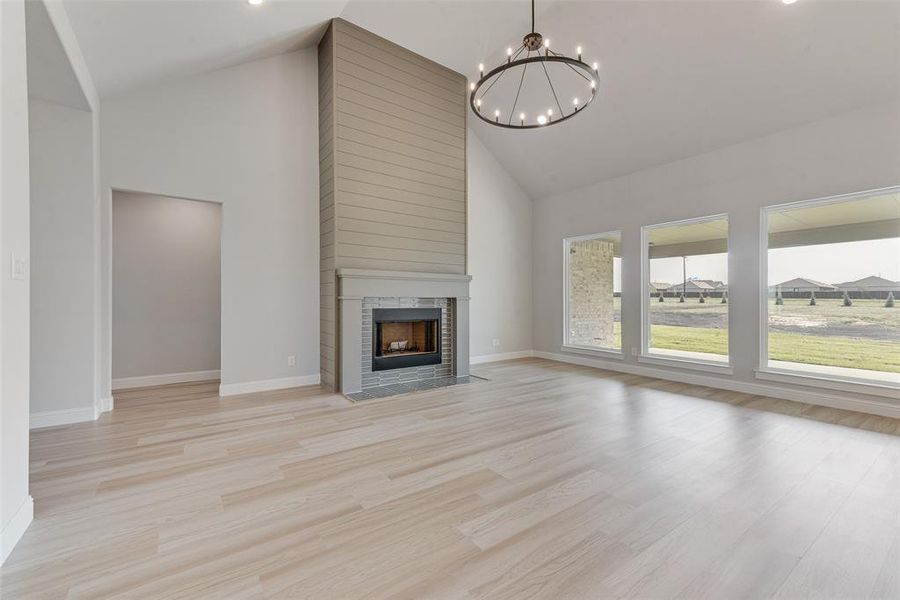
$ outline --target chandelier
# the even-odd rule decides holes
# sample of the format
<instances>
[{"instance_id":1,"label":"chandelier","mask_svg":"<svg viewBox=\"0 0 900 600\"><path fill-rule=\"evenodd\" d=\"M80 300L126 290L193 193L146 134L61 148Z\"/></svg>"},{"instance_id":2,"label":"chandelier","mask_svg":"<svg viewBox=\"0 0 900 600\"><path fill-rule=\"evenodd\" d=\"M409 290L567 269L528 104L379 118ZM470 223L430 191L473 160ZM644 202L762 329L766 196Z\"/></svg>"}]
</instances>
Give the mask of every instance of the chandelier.
<instances>
[{"instance_id":1,"label":"chandelier","mask_svg":"<svg viewBox=\"0 0 900 600\"><path fill-rule=\"evenodd\" d=\"M550 49L550 41L534 30L534 0L531 0L531 32L524 36L522 44L517 49L507 48L507 59L485 74L484 64L479 64L479 80L470 84L470 105L475 115L482 120L492 125L515 129L532 129L560 123L582 112L594 99L597 89L598 62L589 65L582 61L582 47L576 47L577 59L566 56ZM523 86L529 67L539 75L543 73L541 86L545 95L540 112L528 114L521 109ZM574 83L575 95L571 99L567 96L561 100L560 95L551 75L551 70L555 70L560 80L560 71L571 80L575 73ZM540 90L525 90L529 101L534 101Z\"/></svg>"}]
</instances>

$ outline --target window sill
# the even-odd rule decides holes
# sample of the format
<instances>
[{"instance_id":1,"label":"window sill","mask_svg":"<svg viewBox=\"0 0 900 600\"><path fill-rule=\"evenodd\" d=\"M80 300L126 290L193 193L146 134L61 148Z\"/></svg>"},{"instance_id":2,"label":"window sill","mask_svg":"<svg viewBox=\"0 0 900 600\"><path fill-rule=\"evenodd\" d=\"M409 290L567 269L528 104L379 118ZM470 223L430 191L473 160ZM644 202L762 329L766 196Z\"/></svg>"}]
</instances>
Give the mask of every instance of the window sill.
<instances>
[{"instance_id":1,"label":"window sill","mask_svg":"<svg viewBox=\"0 0 900 600\"><path fill-rule=\"evenodd\" d=\"M598 357L599 358L609 358L622 360L624 355L621 350L608 349L602 348L595 348L582 346L568 345L564 344L561 348L561 351L569 353Z\"/></svg>"},{"instance_id":2,"label":"window sill","mask_svg":"<svg viewBox=\"0 0 900 600\"><path fill-rule=\"evenodd\" d=\"M642 354L638 356L638 362L647 364L696 370L723 375L733 375L733 369L729 363L710 360L706 360L654 354Z\"/></svg>"},{"instance_id":3,"label":"window sill","mask_svg":"<svg viewBox=\"0 0 900 600\"><path fill-rule=\"evenodd\" d=\"M804 371L785 369L767 368L756 369L755 374L756 378L775 382L816 387L847 392L858 393L896 399L900 396L900 387L893 383L889 382L856 380L843 377Z\"/></svg>"}]
</instances>

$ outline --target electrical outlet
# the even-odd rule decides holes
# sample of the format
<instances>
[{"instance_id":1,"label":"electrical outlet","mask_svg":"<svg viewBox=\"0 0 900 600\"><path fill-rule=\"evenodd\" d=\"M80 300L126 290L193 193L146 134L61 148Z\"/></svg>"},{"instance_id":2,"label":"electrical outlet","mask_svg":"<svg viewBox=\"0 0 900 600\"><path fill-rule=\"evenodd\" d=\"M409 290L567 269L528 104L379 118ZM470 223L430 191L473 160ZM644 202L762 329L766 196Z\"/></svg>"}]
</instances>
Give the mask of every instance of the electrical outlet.
<instances>
[{"instance_id":1,"label":"electrical outlet","mask_svg":"<svg viewBox=\"0 0 900 600\"><path fill-rule=\"evenodd\" d=\"M287 365L291 367L296 366L296 357L293 355L291 355L287 357Z\"/></svg>"},{"instance_id":2,"label":"electrical outlet","mask_svg":"<svg viewBox=\"0 0 900 600\"><path fill-rule=\"evenodd\" d=\"M492 342L493 347L495 348L499 348L501 344L499 339L493 339Z\"/></svg>"}]
</instances>

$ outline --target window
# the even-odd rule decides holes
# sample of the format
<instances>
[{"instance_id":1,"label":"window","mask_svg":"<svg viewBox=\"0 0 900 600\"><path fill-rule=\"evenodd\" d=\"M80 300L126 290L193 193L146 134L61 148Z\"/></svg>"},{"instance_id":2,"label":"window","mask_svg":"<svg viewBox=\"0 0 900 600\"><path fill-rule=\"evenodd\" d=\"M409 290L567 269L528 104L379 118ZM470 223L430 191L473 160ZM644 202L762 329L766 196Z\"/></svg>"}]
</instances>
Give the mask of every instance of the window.
<instances>
[{"instance_id":1,"label":"window","mask_svg":"<svg viewBox=\"0 0 900 600\"><path fill-rule=\"evenodd\" d=\"M565 322L564 344L571 347L621 352L621 232L609 232L601 234L566 239L564 245L565 277Z\"/></svg>"},{"instance_id":2,"label":"window","mask_svg":"<svg viewBox=\"0 0 900 600\"><path fill-rule=\"evenodd\" d=\"M900 383L900 226L900 187L894 189L772 207L763 210L764 254L763 321L761 366L765 369L842 379Z\"/></svg>"},{"instance_id":3,"label":"window","mask_svg":"<svg viewBox=\"0 0 900 600\"><path fill-rule=\"evenodd\" d=\"M726 366L728 362L728 221L725 215L645 227L642 238L645 255L644 284L643 356L650 357L694 361Z\"/></svg>"}]
</instances>

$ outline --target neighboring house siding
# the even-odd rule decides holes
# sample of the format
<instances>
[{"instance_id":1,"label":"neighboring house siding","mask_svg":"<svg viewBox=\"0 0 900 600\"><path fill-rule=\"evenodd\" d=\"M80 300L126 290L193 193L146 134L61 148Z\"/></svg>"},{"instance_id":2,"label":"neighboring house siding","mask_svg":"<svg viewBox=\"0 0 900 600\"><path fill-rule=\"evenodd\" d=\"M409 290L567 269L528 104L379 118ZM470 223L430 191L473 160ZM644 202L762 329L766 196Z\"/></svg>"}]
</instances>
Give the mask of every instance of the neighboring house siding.
<instances>
[{"instance_id":1,"label":"neighboring house siding","mask_svg":"<svg viewBox=\"0 0 900 600\"><path fill-rule=\"evenodd\" d=\"M685 283L674 284L666 291L679 293L683 290L690 292L694 292L705 291L703 292L713 291L713 287L703 282L689 281Z\"/></svg>"},{"instance_id":2,"label":"neighboring house siding","mask_svg":"<svg viewBox=\"0 0 900 600\"><path fill-rule=\"evenodd\" d=\"M770 286L773 291L779 289L783 292L808 292L813 291L820 292L837 291L836 287L828 284L812 280L801 278L796 278Z\"/></svg>"},{"instance_id":3,"label":"neighboring house siding","mask_svg":"<svg viewBox=\"0 0 900 600\"><path fill-rule=\"evenodd\" d=\"M896 292L900 292L900 282L893 282L880 277L873 276L854 281L835 284L837 288L842 290L866 292L886 292L891 291Z\"/></svg>"}]
</instances>

